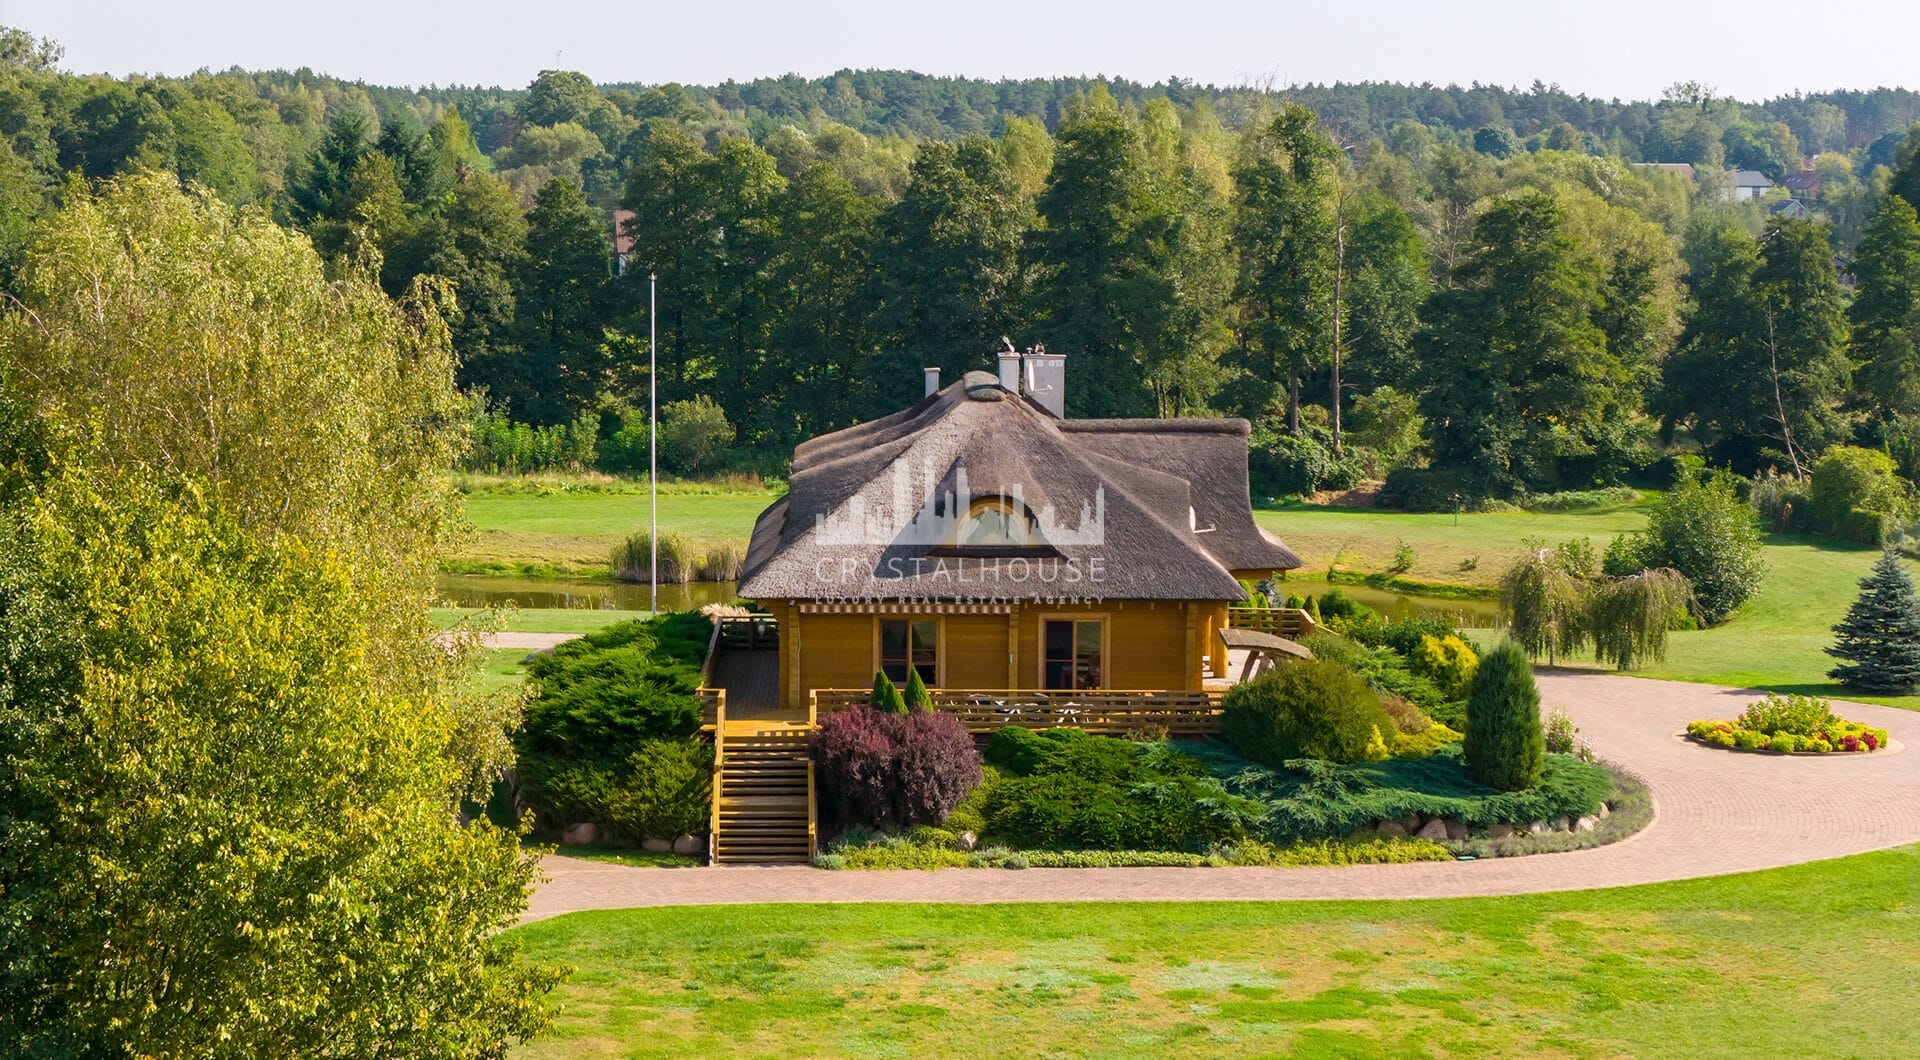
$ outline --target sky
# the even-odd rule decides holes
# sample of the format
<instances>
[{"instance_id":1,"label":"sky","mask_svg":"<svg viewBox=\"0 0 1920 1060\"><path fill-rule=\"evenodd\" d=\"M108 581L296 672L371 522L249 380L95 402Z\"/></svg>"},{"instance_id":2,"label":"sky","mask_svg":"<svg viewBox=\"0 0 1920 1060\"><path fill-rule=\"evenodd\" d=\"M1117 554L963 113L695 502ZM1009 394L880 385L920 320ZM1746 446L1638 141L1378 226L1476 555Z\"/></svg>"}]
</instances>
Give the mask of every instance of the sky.
<instances>
[{"instance_id":1,"label":"sky","mask_svg":"<svg viewBox=\"0 0 1920 1060\"><path fill-rule=\"evenodd\" d=\"M984 78L1107 75L1152 82L1174 75L1218 85L1370 80L1526 86L1538 80L1602 98L1655 98L1671 83L1694 79L1743 100L1831 88L1919 87L1920 4L1910 0L1860 0L1824 6L1769 0L1736 3L1618 0L1600 5L1511 0L1316 2L1219 0L1209 3L972 0L939 5L865 0L737 0L731 3L580 0L565 4L470 0L456 4L350 0L294 5L241 0L0 0L0 21L64 43L66 69L81 72L184 74L200 68L302 68L385 85L463 84L525 86L541 68L582 70L597 81L707 84L791 73L817 77L844 68L896 68Z\"/></svg>"}]
</instances>

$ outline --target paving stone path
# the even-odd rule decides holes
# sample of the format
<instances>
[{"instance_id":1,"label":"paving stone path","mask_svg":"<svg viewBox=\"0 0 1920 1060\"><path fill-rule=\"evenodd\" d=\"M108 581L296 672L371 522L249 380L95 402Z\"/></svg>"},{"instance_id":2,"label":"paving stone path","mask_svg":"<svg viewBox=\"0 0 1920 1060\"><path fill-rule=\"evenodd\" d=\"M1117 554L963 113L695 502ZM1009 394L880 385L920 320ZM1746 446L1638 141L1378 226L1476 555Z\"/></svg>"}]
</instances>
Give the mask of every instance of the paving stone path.
<instances>
[{"instance_id":1,"label":"paving stone path","mask_svg":"<svg viewBox=\"0 0 1920 1060\"><path fill-rule=\"evenodd\" d=\"M1809 757L1746 754L1699 746L1676 737L1688 720L1734 717L1755 694L1737 689L1569 671L1542 671L1543 706L1566 708L1603 758L1621 765L1647 782L1655 798L1656 816L1647 828L1627 840L1593 850L1481 861L1314 868L953 869L934 871L823 871L805 867L627 868L553 855L543 865L551 879L534 893L526 921L580 910L672 905L777 902L965 902L1136 900L1264 900L1486 896L1620 886L1771 868L1920 842L1920 719L1920 712L1850 703L1835 706L1847 718L1886 728L1897 744L1889 751Z\"/></svg>"}]
</instances>

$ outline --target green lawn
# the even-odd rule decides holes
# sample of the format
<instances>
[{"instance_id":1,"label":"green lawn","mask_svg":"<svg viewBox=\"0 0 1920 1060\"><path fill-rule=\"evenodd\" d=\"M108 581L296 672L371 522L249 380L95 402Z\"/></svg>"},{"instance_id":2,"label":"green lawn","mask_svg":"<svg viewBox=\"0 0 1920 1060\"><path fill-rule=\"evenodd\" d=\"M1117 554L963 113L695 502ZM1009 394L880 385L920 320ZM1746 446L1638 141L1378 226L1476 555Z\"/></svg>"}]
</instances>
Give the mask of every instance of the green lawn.
<instances>
[{"instance_id":1,"label":"green lawn","mask_svg":"<svg viewBox=\"0 0 1920 1060\"><path fill-rule=\"evenodd\" d=\"M1647 520L1644 505L1571 513L1416 514L1289 504L1255 511L1256 521L1294 549L1304 561L1303 575L1320 576L1333 564L1371 572L1388 570L1400 541L1413 549L1414 562L1407 574L1422 580L1491 588L1507 568L1524 553L1523 542L1531 537L1556 542L1580 536L1591 537L1600 551L1618 534L1644 528Z\"/></svg>"},{"instance_id":2,"label":"green lawn","mask_svg":"<svg viewBox=\"0 0 1920 1060\"><path fill-rule=\"evenodd\" d=\"M1766 872L1600 892L1446 901L1032 905L782 905L652 909L577 914L515 930L533 957L571 963L557 1033L518 1052L523 1057L661 1057L695 1055L1156 1055L1433 1056L1904 1056L1913 1050L1912 999L1920 994L1920 847Z\"/></svg>"},{"instance_id":3,"label":"green lawn","mask_svg":"<svg viewBox=\"0 0 1920 1060\"><path fill-rule=\"evenodd\" d=\"M571 608L531 608L510 610L504 628L513 632L570 633L589 633L618 622L648 618L651 612L639 610ZM480 608L435 608L432 612L434 622L442 628L449 628L462 618L473 618L486 613Z\"/></svg>"},{"instance_id":4,"label":"green lawn","mask_svg":"<svg viewBox=\"0 0 1920 1060\"><path fill-rule=\"evenodd\" d=\"M482 487L466 496L466 510L476 532L464 550L448 559L447 568L464 572L541 573L608 575L612 546L648 524L650 502L643 486L624 485L589 489ZM671 487L660 495L660 525L663 532L677 532L697 540L736 540L744 545L757 515L778 496L767 490L684 492Z\"/></svg>"}]
</instances>

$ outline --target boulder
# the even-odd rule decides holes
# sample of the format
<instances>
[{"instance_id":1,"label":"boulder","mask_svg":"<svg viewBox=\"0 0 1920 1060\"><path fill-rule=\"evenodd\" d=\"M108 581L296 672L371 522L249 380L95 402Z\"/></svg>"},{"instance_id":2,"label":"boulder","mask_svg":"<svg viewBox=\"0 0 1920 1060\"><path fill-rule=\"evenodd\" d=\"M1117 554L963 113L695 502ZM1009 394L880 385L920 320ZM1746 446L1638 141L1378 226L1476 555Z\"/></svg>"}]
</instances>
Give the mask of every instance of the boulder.
<instances>
[{"instance_id":1,"label":"boulder","mask_svg":"<svg viewBox=\"0 0 1920 1060\"><path fill-rule=\"evenodd\" d=\"M1609 817L1611 813L1609 806L1605 802L1601 802L1594 816L1600 819L1605 819Z\"/></svg>"},{"instance_id":2,"label":"boulder","mask_svg":"<svg viewBox=\"0 0 1920 1060\"><path fill-rule=\"evenodd\" d=\"M1535 821L1528 825L1528 830L1530 834L1542 834L1553 830L1547 822L1541 821Z\"/></svg>"},{"instance_id":3,"label":"boulder","mask_svg":"<svg viewBox=\"0 0 1920 1060\"><path fill-rule=\"evenodd\" d=\"M596 826L589 821L572 825L562 831L560 842L564 845L591 845L596 839Z\"/></svg>"},{"instance_id":4,"label":"boulder","mask_svg":"<svg viewBox=\"0 0 1920 1060\"><path fill-rule=\"evenodd\" d=\"M1572 826L1572 821L1566 816L1555 817L1552 823L1553 830L1559 832L1567 832L1571 830Z\"/></svg>"},{"instance_id":5,"label":"boulder","mask_svg":"<svg viewBox=\"0 0 1920 1060\"><path fill-rule=\"evenodd\" d=\"M1445 819L1436 817L1430 820L1416 833L1419 838L1437 841L1443 841L1449 839L1449 830Z\"/></svg>"},{"instance_id":6,"label":"boulder","mask_svg":"<svg viewBox=\"0 0 1920 1060\"><path fill-rule=\"evenodd\" d=\"M959 850L969 852L976 850L978 846L978 837L970 831L962 832L957 838L955 843Z\"/></svg>"},{"instance_id":7,"label":"boulder","mask_svg":"<svg viewBox=\"0 0 1920 1060\"><path fill-rule=\"evenodd\" d=\"M1451 818L1443 818L1442 822L1449 840L1459 841L1468 838L1469 828L1463 821Z\"/></svg>"},{"instance_id":8,"label":"boulder","mask_svg":"<svg viewBox=\"0 0 1920 1060\"><path fill-rule=\"evenodd\" d=\"M1515 828L1512 824L1496 823L1488 826L1484 833L1488 839L1499 839L1511 837L1515 834Z\"/></svg>"},{"instance_id":9,"label":"boulder","mask_svg":"<svg viewBox=\"0 0 1920 1060\"><path fill-rule=\"evenodd\" d=\"M1423 816L1416 813L1401 819L1400 824L1408 835L1417 834L1424 824Z\"/></svg>"},{"instance_id":10,"label":"boulder","mask_svg":"<svg viewBox=\"0 0 1920 1060\"><path fill-rule=\"evenodd\" d=\"M1593 831L1597 824L1597 818L1590 816L1584 816L1577 819L1575 823L1575 830L1580 831Z\"/></svg>"},{"instance_id":11,"label":"boulder","mask_svg":"<svg viewBox=\"0 0 1920 1060\"><path fill-rule=\"evenodd\" d=\"M684 835L675 839L672 844L672 851L676 854L687 856L693 856L702 852L703 845L700 840L691 835Z\"/></svg>"},{"instance_id":12,"label":"boulder","mask_svg":"<svg viewBox=\"0 0 1920 1060\"><path fill-rule=\"evenodd\" d=\"M641 846L644 851L661 853L672 851L673 844L670 840L659 838L648 838L642 840Z\"/></svg>"},{"instance_id":13,"label":"boulder","mask_svg":"<svg viewBox=\"0 0 1920 1060\"><path fill-rule=\"evenodd\" d=\"M1402 823L1398 821L1389 820L1380 822L1376 828L1376 832L1383 837L1394 838L1406 837L1409 833Z\"/></svg>"}]
</instances>

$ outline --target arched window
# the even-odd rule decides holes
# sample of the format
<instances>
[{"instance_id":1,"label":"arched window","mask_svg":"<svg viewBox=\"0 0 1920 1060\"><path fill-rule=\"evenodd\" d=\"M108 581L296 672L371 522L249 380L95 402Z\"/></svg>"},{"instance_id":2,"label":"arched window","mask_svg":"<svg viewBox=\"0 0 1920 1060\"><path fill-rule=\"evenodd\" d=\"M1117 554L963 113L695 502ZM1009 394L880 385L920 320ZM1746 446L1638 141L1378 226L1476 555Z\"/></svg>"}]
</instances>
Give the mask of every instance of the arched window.
<instances>
[{"instance_id":1,"label":"arched window","mask_svg":"<svg viewBox=\"0 0 1920 1060\"><path fill-rule=\"evenodd\" d=\"M993 497L976 500L971 505L966 519L962 521L955 545L965 548L1027 548L1044 546L1045 542L1036 531L1032 518L1023 507L1008 499Z\"/></svg>"}]
</instances>

